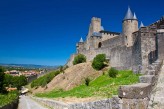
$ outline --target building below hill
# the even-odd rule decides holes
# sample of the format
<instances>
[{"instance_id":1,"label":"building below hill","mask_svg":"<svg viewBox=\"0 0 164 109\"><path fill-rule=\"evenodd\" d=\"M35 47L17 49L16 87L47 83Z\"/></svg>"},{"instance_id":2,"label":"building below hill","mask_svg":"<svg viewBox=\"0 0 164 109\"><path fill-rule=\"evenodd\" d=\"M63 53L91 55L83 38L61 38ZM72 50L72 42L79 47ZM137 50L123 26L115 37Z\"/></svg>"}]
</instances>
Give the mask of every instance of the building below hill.
<instances>
[{"instance_id":1,"label":"building below hill","mask_svg":"<svg viewBox=\"0 0 164 109\"><path fill-rule=\"evenodd\" d=\"M67 63L68 66L71 66L74 58L78 53L83 54L87 57L87 61L91 61L98 54L102 54L102 53L106 54L106 55L109 60L111 66L116 68L119 69L130 69L136 72L139 72L146 73L147 67L150 64L158 59L164 59L164 48L163 50L164 44L164 16L159 20L153 23L148 26L144 26L142 22L141 23L140 27L138 27L138 20L135 13L133 14L130 8L128 8L128 10L123 20L122 21L122 31L121 33L104 30L103 26L101 24L101 19L99 18L93 17L90 24L88 34L85 41L81 38L79 42L76 44L77 52L71 56L71 57Z\"/></svg>"}]
</instances>

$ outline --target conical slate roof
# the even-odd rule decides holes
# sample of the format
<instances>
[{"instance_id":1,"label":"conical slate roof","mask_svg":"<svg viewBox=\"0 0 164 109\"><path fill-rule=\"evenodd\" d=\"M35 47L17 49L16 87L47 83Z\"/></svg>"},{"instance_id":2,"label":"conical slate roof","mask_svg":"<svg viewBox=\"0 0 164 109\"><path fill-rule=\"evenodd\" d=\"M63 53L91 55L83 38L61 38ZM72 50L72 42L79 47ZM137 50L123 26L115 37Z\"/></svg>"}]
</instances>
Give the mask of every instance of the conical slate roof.
<instances>
[{"instance_id":1,"label":"conical slate roof","mask_svg":"<svg viewBox=\"0 0 164 109\"><path fill-rule=\"evenodd\" d=\"M134 17L130 8L129 6L128 9L128 10L124 18L124 20L133 19L133 17Z\"/></svg>"},{"instance_id":2,"label":"conical slate roof","mask_svg":"<svg viewBox=\"0 0 164 109\"><path fill-rule=\"evenodd\" d=\"M105 27L101 26L101 30L104 30L104 28Z\"/></svg>"},{"instance_id":3,"label":"conical slate roof","mask_svg":"<svg viewBox=\"0 0 164 109\"><path fill-rule=\"evenodd\" d=\"M141 20L140 28L145 26L144 25Z\"/></svg>"},{"instance_id":4,"label":"conical slate roof","mask_svg":"<svg viewBox=\"0 0 164 109\"><path fill-rule=\"evenodd\" d=\"M82 37L81 37L79 42L83 42L83 41Z\"/></svg>"},{"instance_id":5,"label":"conical slate roof","mask_svg":"<svg viewBox=\"0 0 164 109\"><path fill-rule=\"evenodd\" d=\"M133 19L137 19L135 12L133 18Z\"/></svg>"}]
</instances>

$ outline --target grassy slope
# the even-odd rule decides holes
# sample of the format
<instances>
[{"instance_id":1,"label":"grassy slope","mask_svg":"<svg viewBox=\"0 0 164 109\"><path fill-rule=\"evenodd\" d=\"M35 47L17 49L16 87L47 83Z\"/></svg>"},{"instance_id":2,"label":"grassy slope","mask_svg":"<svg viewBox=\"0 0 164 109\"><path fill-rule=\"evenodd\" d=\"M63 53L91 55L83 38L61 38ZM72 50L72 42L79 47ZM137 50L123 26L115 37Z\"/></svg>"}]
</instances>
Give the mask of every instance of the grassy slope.
<instances>
[{"instance_id":1,"label":"grassy slope","mask_svg":"<svg viewBox=\"0 0 164 109\"><path fill-rule=\"evenodd\" d=\"M89 97L103 97L101 98L111 97L113 95L117 95L118 91L118 87L121 85L126 85L136 83L138 82L138 77L139 75L134 74L130 71L119 71L119 73L116 78L110 78L107 74L103 75L92 81L91 81L89 86L84 85L84 84L74 88L74 89L67 91L58 90L54 90L50 92L46 93L40 93L36 94L36 96L41 97L55 98L60 97L82 97L80 98Z\"/></svg>"},{"instance_id":2,"label":"grassy slope","mask_svg":"<svg viewBox=\"0 0 164 109\"><path fill-rule=\"evenodd\" d=\"M61 72L56 70L54 71L53 71L44 75L45 76L42 76L33 81L32 80L31 87L31 88L40 86L45 87L54 77L60 73Z\"/></svg>"},{"instance_id":3,"label":"grassy slope","mask_svg":"<svg viewBox=\"0 0 164 109\"><path fill-rule=\"evenodd\" d=\"M0 94L0 107L1 107L10 103L15 100L18 96L18 92L16 91L12 91L7 94Z\"/></svg>"}]
</instances>

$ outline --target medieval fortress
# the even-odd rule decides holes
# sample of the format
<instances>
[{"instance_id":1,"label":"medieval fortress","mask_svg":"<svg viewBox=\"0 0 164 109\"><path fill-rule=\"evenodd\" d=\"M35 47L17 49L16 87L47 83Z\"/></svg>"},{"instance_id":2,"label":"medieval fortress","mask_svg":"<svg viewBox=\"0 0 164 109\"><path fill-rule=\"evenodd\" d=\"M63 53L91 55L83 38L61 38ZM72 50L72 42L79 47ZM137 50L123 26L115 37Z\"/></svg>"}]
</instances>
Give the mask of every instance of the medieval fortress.
<instances>
[{"instance_id":1,"label":"medieval fortress","mask_svg":"<svg viewBox=\"0 0 164 109\"><path fill-rule=\"evenodd\" d=\"M163 50L164 44L164 16L159 20L154 23L150 24L149 26L145 26L141 23L140 28L138 25L138 20L134 12L134 15L129 7L128 10L123 20L122 21L122 31L121 33L104 30L103 26L101 26L101 19L99 18L93 17L91 20L87 37L85 42L82 38L81 38L79 42L76 44L77 52L76 54L73 54L67 64L69 66L71 66L75 55L79 54L84 54L87 58L88 61L91 61L98 54L106 54L107 58L108 59L111 66L116 68L119 69L130 69L136 72L138 72L145 73L147 69L147 66L152 63L158 59L164 59L164 48Z\"/></svg>"}]
</instances>

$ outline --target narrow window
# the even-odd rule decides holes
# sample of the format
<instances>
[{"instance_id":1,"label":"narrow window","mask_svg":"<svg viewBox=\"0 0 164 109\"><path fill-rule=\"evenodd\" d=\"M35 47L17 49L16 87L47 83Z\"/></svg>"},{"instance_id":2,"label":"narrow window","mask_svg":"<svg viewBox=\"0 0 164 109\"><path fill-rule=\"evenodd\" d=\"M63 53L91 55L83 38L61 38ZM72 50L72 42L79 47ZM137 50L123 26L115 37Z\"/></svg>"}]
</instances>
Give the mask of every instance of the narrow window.
<instances>
[{"instance_id":1,"label":"narrow window","mask_svg":"<svg viewBox=\"0 0 164 109\"><path fill-rule=\"evenodd\" d=\"M98 47L99 48L101 48L102 44L103 43L99 42Z\"/></svg>"}]
</instances>

